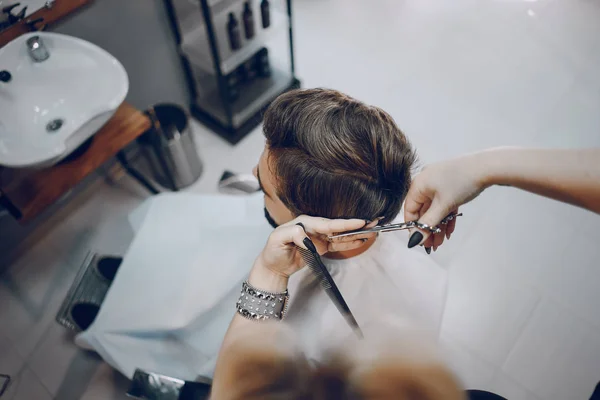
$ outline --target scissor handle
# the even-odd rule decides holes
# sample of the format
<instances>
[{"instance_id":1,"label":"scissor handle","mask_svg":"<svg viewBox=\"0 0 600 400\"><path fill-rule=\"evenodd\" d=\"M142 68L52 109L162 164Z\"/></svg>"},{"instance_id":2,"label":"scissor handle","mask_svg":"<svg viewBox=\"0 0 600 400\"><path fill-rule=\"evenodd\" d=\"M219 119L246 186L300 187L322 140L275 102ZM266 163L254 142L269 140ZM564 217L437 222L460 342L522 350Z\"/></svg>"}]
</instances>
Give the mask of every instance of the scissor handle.
<instances>
[{"instance_id":1,"label":"scissor handle","mask_svg":"<svg viewBox=\"0 0 600 400\"><path fill-rule=\"evenodd\" d=\"M428 230L432 233L436 234L441 233L441 229L437 226L430 226L426 224L418 222L419 221L411 221L416 227L422 230ZM440 225L444 225L446 224L457 217L463 215L462 213L456 214L458 213L452 213L448 215L440 222Z\"/></svg>"},{"instance_id":2,"label":"scissor handle","mask_svg":"<svg viewBox=\"0 0 600 400\"><path fill-rule=\"evenodd\" d=\"M422 230L428 230L433 234L441 233L441 229L436 226L432 226L416 221L408 221L408 222L378 226L368 229L342 233L330 236L329 239L331 239L348 236L374 232L379 233L408 229L416 227ZM444 225L459 216L464 215L461 213L457 214L455 213L451 213L440 222L440 225Z\"/></svg>"}]
</instances>

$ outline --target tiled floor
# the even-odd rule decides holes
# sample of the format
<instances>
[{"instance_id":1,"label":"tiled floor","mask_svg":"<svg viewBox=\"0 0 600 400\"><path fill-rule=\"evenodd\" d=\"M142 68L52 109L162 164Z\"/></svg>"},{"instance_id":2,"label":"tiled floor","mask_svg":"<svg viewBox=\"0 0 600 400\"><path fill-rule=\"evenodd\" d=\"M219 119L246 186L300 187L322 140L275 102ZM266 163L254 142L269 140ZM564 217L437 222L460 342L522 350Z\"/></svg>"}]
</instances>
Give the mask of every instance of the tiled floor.
<instances>
[{"instance_id":1,"label":"tiled floor","mask_svg":"<svg viewBox=\"0 0 600 400\"><path fill-rule=\"evenodd\" d=\"M306 87L323 86L336 88L388 110L417 146L423 164L488 146L503 145L553 146L600 146L600 2L591 0L383 0L376 3L357 0L295 0L295 18L298 73ZM450 361L467 386L492 390L512 399L587 399L600 375L600 284L598 215L505 188L493 188L464 208L465 215L451 241L431 256L451 271L450 289L442 336ZM14 259L0 279L0 373L10 373L15 380L7 399L121 399L128 382L101 362L96 356L74 348L68 335L52 321L80 262L88 249L122 253L131 237L124 217L146 196L125 176L115 185L99 181L86 188L32 233L24 234L16 226L6 234L28 236L26 251L4 253L3 260ZM206 165L204 175L190 191L213 192L222 170L249 171L259 154L263 143L259 129L236 147L231 147L201 127L195 126L199 148ZM4 235L9 224L0 219L0 234Z\"/></svg>"}]
</instances>

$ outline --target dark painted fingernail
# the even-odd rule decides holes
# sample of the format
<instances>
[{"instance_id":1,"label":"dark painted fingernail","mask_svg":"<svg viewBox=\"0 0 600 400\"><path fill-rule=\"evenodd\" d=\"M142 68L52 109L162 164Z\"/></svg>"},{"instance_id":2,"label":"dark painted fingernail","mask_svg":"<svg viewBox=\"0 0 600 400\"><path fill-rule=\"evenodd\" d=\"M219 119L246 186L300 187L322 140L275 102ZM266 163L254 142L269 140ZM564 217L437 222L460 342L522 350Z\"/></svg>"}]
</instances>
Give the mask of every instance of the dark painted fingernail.
<instances>
[{"instance_id":1,"label":"dark painted fingernail","mask_svg":"<svg viewBox=\"0 0 600 400\"><path fill-rule=\"evenodd\" d=\"M417 231L411 235L411 236L408 243L408 248L412 248L419 244L422 240L423 239L423 235L421 232Z\"/></svg>"},{"instance_id":2,"label":"dark painted fingernail","mask_svg":"<svg viewBox=\"0 0 600 400\"><path fill-rule=\"evenodd\" d=\"M295 225L297 225L301 227L302 227L302 229L306 232L305 226L300 222Z\"/></svg>"},{"instance_id":3,"label":"dark painted fingernail","mask_svg":"<svg viewBox=\"0 0 600 400\"><path fill-rule=\"evenodd\" d=\"M431 254L431 247L425 247L425 250L427 254Z\"/></svg>"},{"instance_id":4,"label":"dark painted fingernail","mask_svg":"<svg viewBox=\"0 0 600 400\"><path fill-rule=\"evenodd\" d=\"M317 253L316 247L315 246L311 240L307 237L303 239L303 241L304 245L308 248L307 249L314 253Z\"/></svg>"}]
</instances>

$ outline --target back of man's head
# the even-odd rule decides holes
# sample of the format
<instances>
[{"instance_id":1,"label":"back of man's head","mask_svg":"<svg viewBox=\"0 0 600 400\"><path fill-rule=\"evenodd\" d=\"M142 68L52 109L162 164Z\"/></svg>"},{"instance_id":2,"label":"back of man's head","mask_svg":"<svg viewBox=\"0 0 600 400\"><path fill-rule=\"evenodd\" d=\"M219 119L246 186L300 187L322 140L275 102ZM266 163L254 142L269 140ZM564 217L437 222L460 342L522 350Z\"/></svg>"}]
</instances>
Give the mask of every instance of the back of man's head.
<instances>
[{"instance_id":1,"label":"back of man's head","mask_svg":"<svg viewBox=\"0 0 600 400\"><path fill-rule=\"evenodd\" d=\"M383 216L382 223L388 223L398 214L411 182L411 170L415 161L415 155L409 142L390 115L379 108L367 105L337 91L325 89L293 90L280 96L271 104L264 117L264 130L270 157L269 162L276 180L277 195L294 215L304 214L332 218L359 218L371 220Z\"/></svg>"}]
</instances>

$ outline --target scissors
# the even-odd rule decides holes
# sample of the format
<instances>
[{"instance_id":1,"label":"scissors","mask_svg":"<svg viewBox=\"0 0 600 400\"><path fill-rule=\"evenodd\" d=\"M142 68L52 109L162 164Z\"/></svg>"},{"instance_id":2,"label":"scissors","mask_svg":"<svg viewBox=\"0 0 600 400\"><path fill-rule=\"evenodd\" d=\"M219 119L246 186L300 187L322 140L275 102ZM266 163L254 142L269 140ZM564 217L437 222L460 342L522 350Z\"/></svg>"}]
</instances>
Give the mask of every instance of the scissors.
<instances>
[{"instance_id":1,"label":"scissors","mask_svg":"<svg viewBox=\"0 0 600 400\"><path fill-rule=\"evenodd\" d=\"M346 232L328 236L329 239L333 239L338 238L366 233L380 233L416 228L423 230L428 230L432 233L441 233L441 229L437 226L432 226L416 221L405 222L378 226L372 228ZM455 218L464 215L461 213L451 213L442 220L440 224L444 225Z\"/></svg>"}]
</instances>

